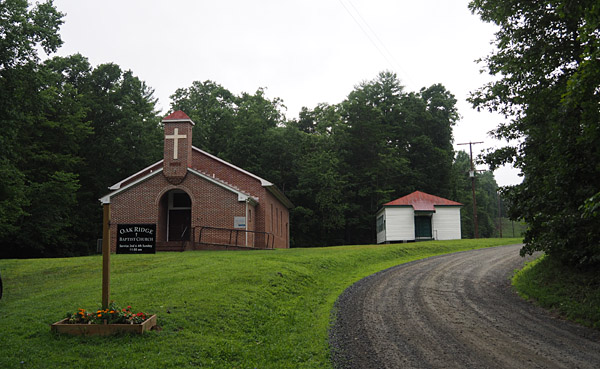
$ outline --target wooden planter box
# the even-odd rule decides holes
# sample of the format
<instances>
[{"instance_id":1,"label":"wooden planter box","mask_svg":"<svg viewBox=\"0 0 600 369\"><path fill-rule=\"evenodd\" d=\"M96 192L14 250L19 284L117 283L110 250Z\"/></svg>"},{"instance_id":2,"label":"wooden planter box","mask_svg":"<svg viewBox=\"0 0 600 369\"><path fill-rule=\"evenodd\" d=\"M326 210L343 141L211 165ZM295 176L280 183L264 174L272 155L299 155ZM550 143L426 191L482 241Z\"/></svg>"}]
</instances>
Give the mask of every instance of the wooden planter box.
<instances>
[{"instance_id":1,"label":"wooden planter box","mask_svg":"<svg viewBox=\"0 0 600 369\"><path fill-rule=\"evenodd\" d=\"M112 335L118 333L143 334L142 333L149 330L156 325L157 315L153 315L140 324L73 324L67 323L68 319L66 318L51 325L51 331L59 333L63 333L72 335L105 336Z\"/></svg>"}]
</instances>

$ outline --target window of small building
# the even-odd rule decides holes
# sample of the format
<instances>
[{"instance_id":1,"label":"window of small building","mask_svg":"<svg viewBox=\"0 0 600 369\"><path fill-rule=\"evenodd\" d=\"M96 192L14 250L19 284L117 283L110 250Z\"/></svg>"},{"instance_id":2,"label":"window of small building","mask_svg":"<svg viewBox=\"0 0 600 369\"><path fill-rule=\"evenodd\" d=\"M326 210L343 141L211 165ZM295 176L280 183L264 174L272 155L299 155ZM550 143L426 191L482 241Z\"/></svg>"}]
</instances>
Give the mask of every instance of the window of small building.
<instances>
[{"instance_id":1,"label":"window of small building","mask_svg":"<svg viewBox=\"0 0 600 369\"><path fill-rule=\"evenodd\" d=\"M377 233L383 232L385 228L385 224L383 215L382 215L377 218L377 225L376 223L377 229Z\"/></svg>"}]
</instances>

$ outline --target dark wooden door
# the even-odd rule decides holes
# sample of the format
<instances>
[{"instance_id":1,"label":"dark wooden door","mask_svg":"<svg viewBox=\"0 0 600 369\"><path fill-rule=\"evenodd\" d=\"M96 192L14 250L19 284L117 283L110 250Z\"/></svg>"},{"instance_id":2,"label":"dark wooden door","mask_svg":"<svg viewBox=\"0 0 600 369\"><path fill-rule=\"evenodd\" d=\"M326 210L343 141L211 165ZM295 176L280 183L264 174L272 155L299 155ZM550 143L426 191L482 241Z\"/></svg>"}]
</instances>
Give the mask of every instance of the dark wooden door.
<instances>
[{"instance_id":1,"label":"dark wooden door","mask_svg":"<svg viewBox=\"0 0 600 369\"><path fill-rule=\"evenodd\" d=\"M191 231L191 209L186 209L184 210L169 210L169 218L168 241L176 241L189 240Z\"/></svg>"},{"instance_id":2,"label":"dark wooden door","mask_svg":"<svg viewBox=\"0 0 600 369\"><path fill-rule=\"evenodd\" d=\"M415 216L415 238L432 238L432 234L431 217L427 216Z\"/></svg>"}]
</instances>

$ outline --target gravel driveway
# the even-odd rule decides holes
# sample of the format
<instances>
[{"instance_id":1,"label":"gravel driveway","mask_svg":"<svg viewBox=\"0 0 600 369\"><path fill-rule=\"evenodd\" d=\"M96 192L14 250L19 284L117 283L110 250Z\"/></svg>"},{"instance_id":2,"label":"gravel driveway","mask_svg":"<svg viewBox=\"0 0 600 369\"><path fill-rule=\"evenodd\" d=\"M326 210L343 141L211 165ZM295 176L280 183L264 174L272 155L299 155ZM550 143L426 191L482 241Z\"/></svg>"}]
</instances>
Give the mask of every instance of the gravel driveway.
<instances>
[{"instance_id":1,"label":"gravel driveway","mask_svg":"<svg viewBox=\"0 0 600 369\"><path fill-rule=\"evenodd\" d=\"M600 332L575 325L552 316L544 310L520 299L511 288L509 278L514 270L523 266L524 260L519 255L520 244L471 251L429 258L394 267L365 278L347 289L336 302L334 324L330 331L330 342L334 367L341 368L600 368Z\"/></svg>"}]
</instances>

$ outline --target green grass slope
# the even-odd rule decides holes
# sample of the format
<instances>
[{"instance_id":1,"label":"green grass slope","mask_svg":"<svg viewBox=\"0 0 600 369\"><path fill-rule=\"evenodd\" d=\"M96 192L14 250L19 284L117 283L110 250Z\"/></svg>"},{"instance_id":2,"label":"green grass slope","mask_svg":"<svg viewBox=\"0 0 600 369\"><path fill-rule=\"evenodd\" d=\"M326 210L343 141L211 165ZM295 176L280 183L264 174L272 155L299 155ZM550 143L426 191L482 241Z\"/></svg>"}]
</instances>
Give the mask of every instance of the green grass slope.
<instances>
[{"instance_id":1,"label":"green grass slope","mask_svg":"<svg viewBox=\"0 0 600 369\"><path fill-rule=\"evenodd\" d=\"M226 368L330 368L327 336L331 310L336 299L343 290L361 278L388 267L433 255L521 242L520 238L477 240L438 241L395 245L357 246L266 251L161 253L154 255L111 255L111 299L123 306L132 305L134 310L158 314L158 324L163 329L139 336L91 337L73 337L50 333L49 325L81 307L92 311L99 307L101 292L101 256L56 259L0 260L0 267L4 284L4 295L0 303L0 368L180 368L191 367Z\"/></svg>"},{"instance_id":2,"label":"green grass slope","mask_svg":"<svg viewBox=\"0 0 600 369\"><path fill-rule=\"evenodd\" d=\"M513 285L521 297L534 301L539 305L552 311L565 318L595 329L600 329L600 272L596 269L582 270L566 267L548 257L542 256L528 264L514 275L512 281Z\"/></svg>"}]
</instances>

